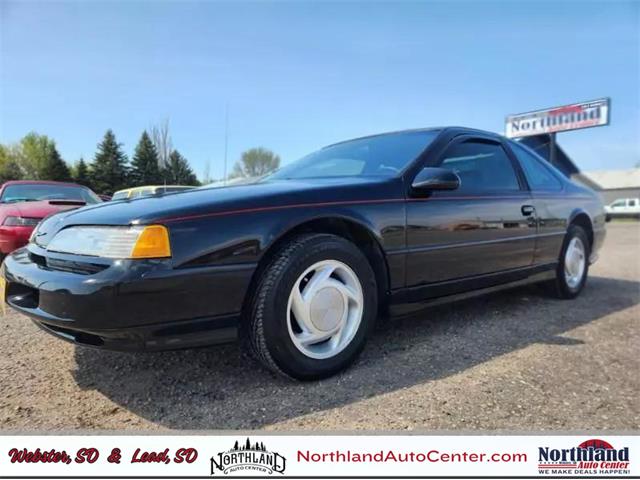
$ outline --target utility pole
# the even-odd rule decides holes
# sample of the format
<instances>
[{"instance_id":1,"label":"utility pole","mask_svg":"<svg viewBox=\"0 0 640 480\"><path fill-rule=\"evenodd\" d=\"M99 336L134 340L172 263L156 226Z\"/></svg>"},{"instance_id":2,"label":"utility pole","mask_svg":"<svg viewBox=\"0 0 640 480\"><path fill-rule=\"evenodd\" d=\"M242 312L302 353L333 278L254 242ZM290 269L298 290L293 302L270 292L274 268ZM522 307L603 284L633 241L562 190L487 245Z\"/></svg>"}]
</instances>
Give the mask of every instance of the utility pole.
<instances>
[{"instance_id":1,"label":"utility pole","mask_svg":"<svg viewBox=\"0 0 640 480\"><path fill-rule=\"evenodd\" d=\"M227 165L228 143L228 125L229 109L228 102L225 106L225 127L224 150L224 166L223 185L226 185L227 181Z\"/></svg>"}]
</instances>

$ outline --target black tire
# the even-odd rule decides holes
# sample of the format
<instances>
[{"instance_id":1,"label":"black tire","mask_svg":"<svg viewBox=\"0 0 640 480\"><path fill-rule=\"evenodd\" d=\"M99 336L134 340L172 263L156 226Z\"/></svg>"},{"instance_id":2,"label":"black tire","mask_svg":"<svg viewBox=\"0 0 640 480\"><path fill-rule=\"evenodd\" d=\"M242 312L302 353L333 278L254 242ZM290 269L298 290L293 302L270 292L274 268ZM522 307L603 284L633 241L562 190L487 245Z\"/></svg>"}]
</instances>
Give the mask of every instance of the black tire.
<instances>
[{"instance_id":1,"label":"black tire","mask_svg":"<svg viewBox=\"0 0 640 480\"><path fill-rule=\"evenodd\" d=\"M333 375L349 366L361 352L375 324L377 313L377 287L374 273L366 257L354 244L341 237L327 234L308 234L293 238L274 255L262 273L245 314L242 336L251 353L267 368L277 373L300 380L315 380ZM290 336L287 324L287 312L289 295L298 278L312 265L322 260L336 260L345 264L355 273L361 284L364 302L361 322L351 342L341 351L332 357L324 359L314 359L301 352L295 345Z\"/></svg>"},{"instance_id":2,"label":"black tire","mask_svg":"<svg viewBox=\"0 0 640 480\"><path fill-rule=\"evenodd\" d=\"M578 296L583 289L586 283L588 275L591 246L586 231L580 225L570 225L564 240L556 270L556 278L546 284L547 290L556 297L562 299L572 299ZM582 277L578 284L573 287L568 284L565 274L565 257L567 249L571 241L574 237L578 237L584 246L586 259L585 266Z\"/></svg>"}]
</instances>

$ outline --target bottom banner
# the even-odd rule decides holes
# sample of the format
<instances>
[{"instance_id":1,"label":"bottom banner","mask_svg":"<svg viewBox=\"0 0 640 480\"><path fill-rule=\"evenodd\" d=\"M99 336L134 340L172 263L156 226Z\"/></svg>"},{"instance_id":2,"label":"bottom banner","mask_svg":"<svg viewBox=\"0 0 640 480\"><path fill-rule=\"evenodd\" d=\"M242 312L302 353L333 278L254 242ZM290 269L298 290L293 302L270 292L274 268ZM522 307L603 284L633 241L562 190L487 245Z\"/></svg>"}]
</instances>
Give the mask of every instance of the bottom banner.
<instances>
[{"instance_id":1,"label":"bottom banner","mask_svg":"<svg viewBox=\"0 0 640 480\"><path fill-rule=\"evenodd\" d=\"M148 436L0 436L0 478L100 478L173 477L206 478L232 476L236 477L351 478L533 478L545 477L586 478L638 477L639 436L469 436L317 435L267 435L239 433L230 435Z\"/></svg>"}]
</instances>

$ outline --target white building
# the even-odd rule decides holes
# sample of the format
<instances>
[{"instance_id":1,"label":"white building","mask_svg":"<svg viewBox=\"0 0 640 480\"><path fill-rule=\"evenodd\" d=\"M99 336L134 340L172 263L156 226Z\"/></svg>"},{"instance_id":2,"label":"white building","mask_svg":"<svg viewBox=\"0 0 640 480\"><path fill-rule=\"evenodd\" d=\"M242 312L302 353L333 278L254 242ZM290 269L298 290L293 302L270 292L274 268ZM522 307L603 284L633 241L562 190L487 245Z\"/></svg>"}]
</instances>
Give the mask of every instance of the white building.
<instances>
[{"instance_id":1,"label":"white building","mask_svg":"<svg viewBox=\"0 0 640 480\"><path fill-rule=\"evenodd\" d=\"M592 171L580 172L579 177L586 178L589 182L596 185L601 188L597 189L602 196L606 204L609 204L617 199L624 198L640 198L640 168L631 168L633 169L610 170Z\"/></svg>"}]
</instances>

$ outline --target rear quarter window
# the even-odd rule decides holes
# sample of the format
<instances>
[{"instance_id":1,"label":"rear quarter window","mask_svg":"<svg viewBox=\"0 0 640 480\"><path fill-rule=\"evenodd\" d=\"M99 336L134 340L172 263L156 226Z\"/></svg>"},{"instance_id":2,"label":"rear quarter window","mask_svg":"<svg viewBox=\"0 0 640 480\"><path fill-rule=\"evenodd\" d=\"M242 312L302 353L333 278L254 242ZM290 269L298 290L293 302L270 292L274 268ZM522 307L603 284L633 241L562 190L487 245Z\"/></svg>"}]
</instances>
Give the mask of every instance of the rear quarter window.
<instances>
[{"instance_id":1,"label":"rear quarter window","mask_svg":"<svg viewBox=\"0 0 640 480\"><path fill-rule=\"evenodd\" d=\"M539 158L517 143L511 142L510 144L513 152L517 158L524 172L528 183L531 189L535 191L560 191L563 187L562 183L548 167L544 164L545 160Z\"/></svg>"}]
</instances>

